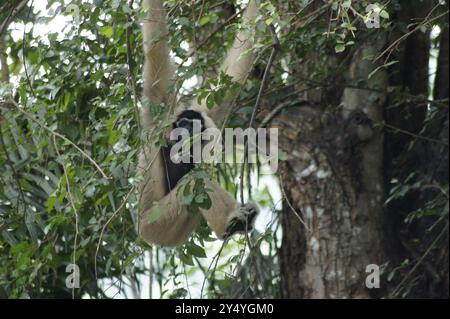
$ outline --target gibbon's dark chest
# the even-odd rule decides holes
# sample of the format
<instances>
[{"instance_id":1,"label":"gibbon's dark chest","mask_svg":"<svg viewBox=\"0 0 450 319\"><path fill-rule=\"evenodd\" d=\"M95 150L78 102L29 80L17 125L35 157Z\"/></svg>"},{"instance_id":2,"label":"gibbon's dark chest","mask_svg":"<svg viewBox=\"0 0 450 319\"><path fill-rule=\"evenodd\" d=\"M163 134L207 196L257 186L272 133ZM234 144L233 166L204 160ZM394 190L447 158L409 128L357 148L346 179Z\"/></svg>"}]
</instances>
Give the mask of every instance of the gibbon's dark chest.
<instances>
[{"instance_id":1,"label":"gibbon's dark chest","mask_svg":"<svg viewBox=\"0 0 450 319\"><path fill-rule=\"evenodd\" d=\"M171 148L172 144L170 146L162 148L162 152L163 160L165 171L166 178L165 179L165 188L166 194L170 192L176 185L181 178L194 168L194 163L175 163L171 160L170 155Z\"/></svg>"}]
</instances>

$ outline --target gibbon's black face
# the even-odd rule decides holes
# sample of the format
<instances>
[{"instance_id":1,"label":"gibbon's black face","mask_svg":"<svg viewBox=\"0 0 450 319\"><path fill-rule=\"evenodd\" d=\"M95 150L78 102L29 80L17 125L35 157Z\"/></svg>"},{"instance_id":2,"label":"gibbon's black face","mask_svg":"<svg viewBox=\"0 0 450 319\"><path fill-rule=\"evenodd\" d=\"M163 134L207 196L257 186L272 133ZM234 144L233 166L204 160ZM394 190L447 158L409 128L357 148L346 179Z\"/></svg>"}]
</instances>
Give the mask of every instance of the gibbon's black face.
<instances>
[{"instance_id":1,"label":"gibbon's black face","mask_svg":"<svg viewBox=\"0 0 450 319\"><path fill-rule=\"evenodd\" d=\"M173 124L173 129L178 128L183 128L188 130L191 136L192 136L194 128L194 121L200 121L201 127L201 131L202 133L205 129L205 125L203 117L200 113L192 110L185 110L179 115L178 115L177 119Z\"/></svg>"}]
</instances>

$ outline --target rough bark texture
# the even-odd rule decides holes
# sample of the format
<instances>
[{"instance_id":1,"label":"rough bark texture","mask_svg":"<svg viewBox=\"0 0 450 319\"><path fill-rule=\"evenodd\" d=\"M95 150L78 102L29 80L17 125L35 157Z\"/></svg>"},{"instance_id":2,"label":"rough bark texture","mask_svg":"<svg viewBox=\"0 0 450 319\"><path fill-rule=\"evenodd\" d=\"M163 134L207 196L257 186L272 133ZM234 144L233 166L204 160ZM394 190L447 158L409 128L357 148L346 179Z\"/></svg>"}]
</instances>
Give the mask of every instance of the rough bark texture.
<instances>
[{"instance_id":1,"label":"rough bark texture","mask_svg":"<svg viewBox=\"0 0 450 319\"><path fill-rule=\"evenodd\" d=\"M429 32L413 32L396 44L389 57L399 62L378 73L367 82L368 75L377 66L362 58L383 50L384 38L372 39L360 46L349 65L344 61L332 62L333 56L326 57L328 65L347 65L349 71L346 77L348 88L343 88L341 78L325 88L310 90L304 97L312 106L284 111L275 122L280 128L280 145L290 156L282 166L280 177L286 196L282 212L283 242L280 250L281 278L281 296L289 298L361 298L382 296L435 297L448 297L449 271L448 262L448 138L449 121L448 108L449 85L448 76L448 16L439 21L442 28L438 66L433 97L438 103L429 103L429 63L431 43ZM431 1L414 1L400 0L391 18L394 27L388 35L387 42L392 43L406 33L402 28L414 21L422 21L436 4ZM368 290L365 286L365 269L368 264L382 265L389 260L391 270L409 259L407 266L400 267L390 286L381 277L381 289ZM384 206L385 197L393 187L392 180L403 181L414 172L414 181L430 185L412 191ZM422 217L410 224L404 222L411 212L429 213L429 205L436 211L432 217ZM308 74L308 61L315 60L314 56L302 57L300 76L304 79ZM369 90L354 89L362 84L369 86ZM447 201L440 206L434 203L446 197ZM407 288L399 294L397 288L403 285ZM398 293L391 295L392 286ZM298 219L303 219L307 226L303 225ZM339 108L334 101L341 101ZM389 97L382 93L390 91Z\"/></svg>"},{"instance_id":2,"label":"rough bark texture","mask_svg":"<svg viewBox=\"0 0 450 319\"><path fill-rule=\"evenodd\" d=\"M368 90L348 88L337 94L342 97L340 106L332 105L306 107L285 112L273 123L281 128L280 145L289 155L289 159L282 168L280 178L287 197L282 215L283 241L280 253L282 281L282 298L365 298L370 295L365 285L367 265L384 263L380 229L384 196L382 168L383 156L383 133L373 125L382 120L382 110L386 96L378 91L386 88L387 78L384 71L379 71L367 84ZM350 81L355 84L366 80L376 66L363 57L379 52L385 41L380 37L372 40L376 47L366 43L354 54L349 70ZM300 217L307 224L307 230L300 221Z\"/></svg>"}]
</instances>

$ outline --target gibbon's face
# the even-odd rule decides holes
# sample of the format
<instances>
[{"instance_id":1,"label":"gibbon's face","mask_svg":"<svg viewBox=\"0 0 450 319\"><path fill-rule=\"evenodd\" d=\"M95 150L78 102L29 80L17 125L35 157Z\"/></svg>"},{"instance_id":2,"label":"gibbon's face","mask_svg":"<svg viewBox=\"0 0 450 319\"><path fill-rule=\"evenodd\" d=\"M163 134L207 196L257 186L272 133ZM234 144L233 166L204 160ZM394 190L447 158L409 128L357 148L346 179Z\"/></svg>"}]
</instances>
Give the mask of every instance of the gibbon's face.
<instances>
[{"instance_id":1,"label":"gibbon's face","mask_svg":"<svg viewBox=\"0 0 450 319\"><path fill-rule=\"evenodd\" d=\"M180 115L178 115L177 119L173 124L173 129L179 128L183 128L189 131L190 136L192 136L194 132L194 123L195 121L199 121L201 126L201 131L202 133L205 129L205 122L202 115L198 112L191 110L185 110L187 111L183 111Z\"/></svg>"}]
</instances>

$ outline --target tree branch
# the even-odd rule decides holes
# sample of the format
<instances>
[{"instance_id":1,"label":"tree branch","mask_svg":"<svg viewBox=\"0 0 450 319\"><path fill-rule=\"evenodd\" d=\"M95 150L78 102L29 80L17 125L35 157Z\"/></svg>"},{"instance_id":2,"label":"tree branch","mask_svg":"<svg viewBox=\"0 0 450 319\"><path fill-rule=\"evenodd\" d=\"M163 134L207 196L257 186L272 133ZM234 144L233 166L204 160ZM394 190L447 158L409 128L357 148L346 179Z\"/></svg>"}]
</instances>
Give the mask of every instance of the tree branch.
<instances>
[{"instance_id":1,"label":"tree branch","mask_svg":"<svg viewBox=\"0 0 450 319\"><path fill-rule=\"evenodd\" d=\"M13 7L11 11L0 25L0 37L2 37L4 33L9 26L10 22L14 20L17 15L23 10L26 5L28 1L29 0L22 0L21 2L17 3L17 5ZM4 6L1 7L2 11L4 10Z\"/></svg>"},{"instance_id":2,"label":"tree branch","mask_svg":"<svg viewBox=\"0 0 450 319\"><path fill-rule=\"evenodd\" d=\"M272 51L265 69L263 77L255 103L253 110L248 127L253 128L257 112L259 110L262 96L267 85L270 71L274 63L276 57L280 49L280 43L275 29L272 23L269 27L271 32L272 38ZM248 164L248 141L245 141L244 150L244 161L241 166L240 183L240 198L242 205L244 201L244 187L243 189L244 177L245 165Z\"/></svg>"},{"instance_id":3,"label":"tree branch","mask_svg":"<svg viewBox=\"0 0 450 319\"><path fill-rule=\"evenodd\" d=\"M72 141L65 136L53 130L38 120L22 109L22 107L12 99L9 99L5 102L12 105L12 106L26 117L53 135L63 140L68 143L76 149L83 156L90 161L102 176L104 178L108 180L110 179L105 173L96 161Z\"/></svg>"}]
</instances>

